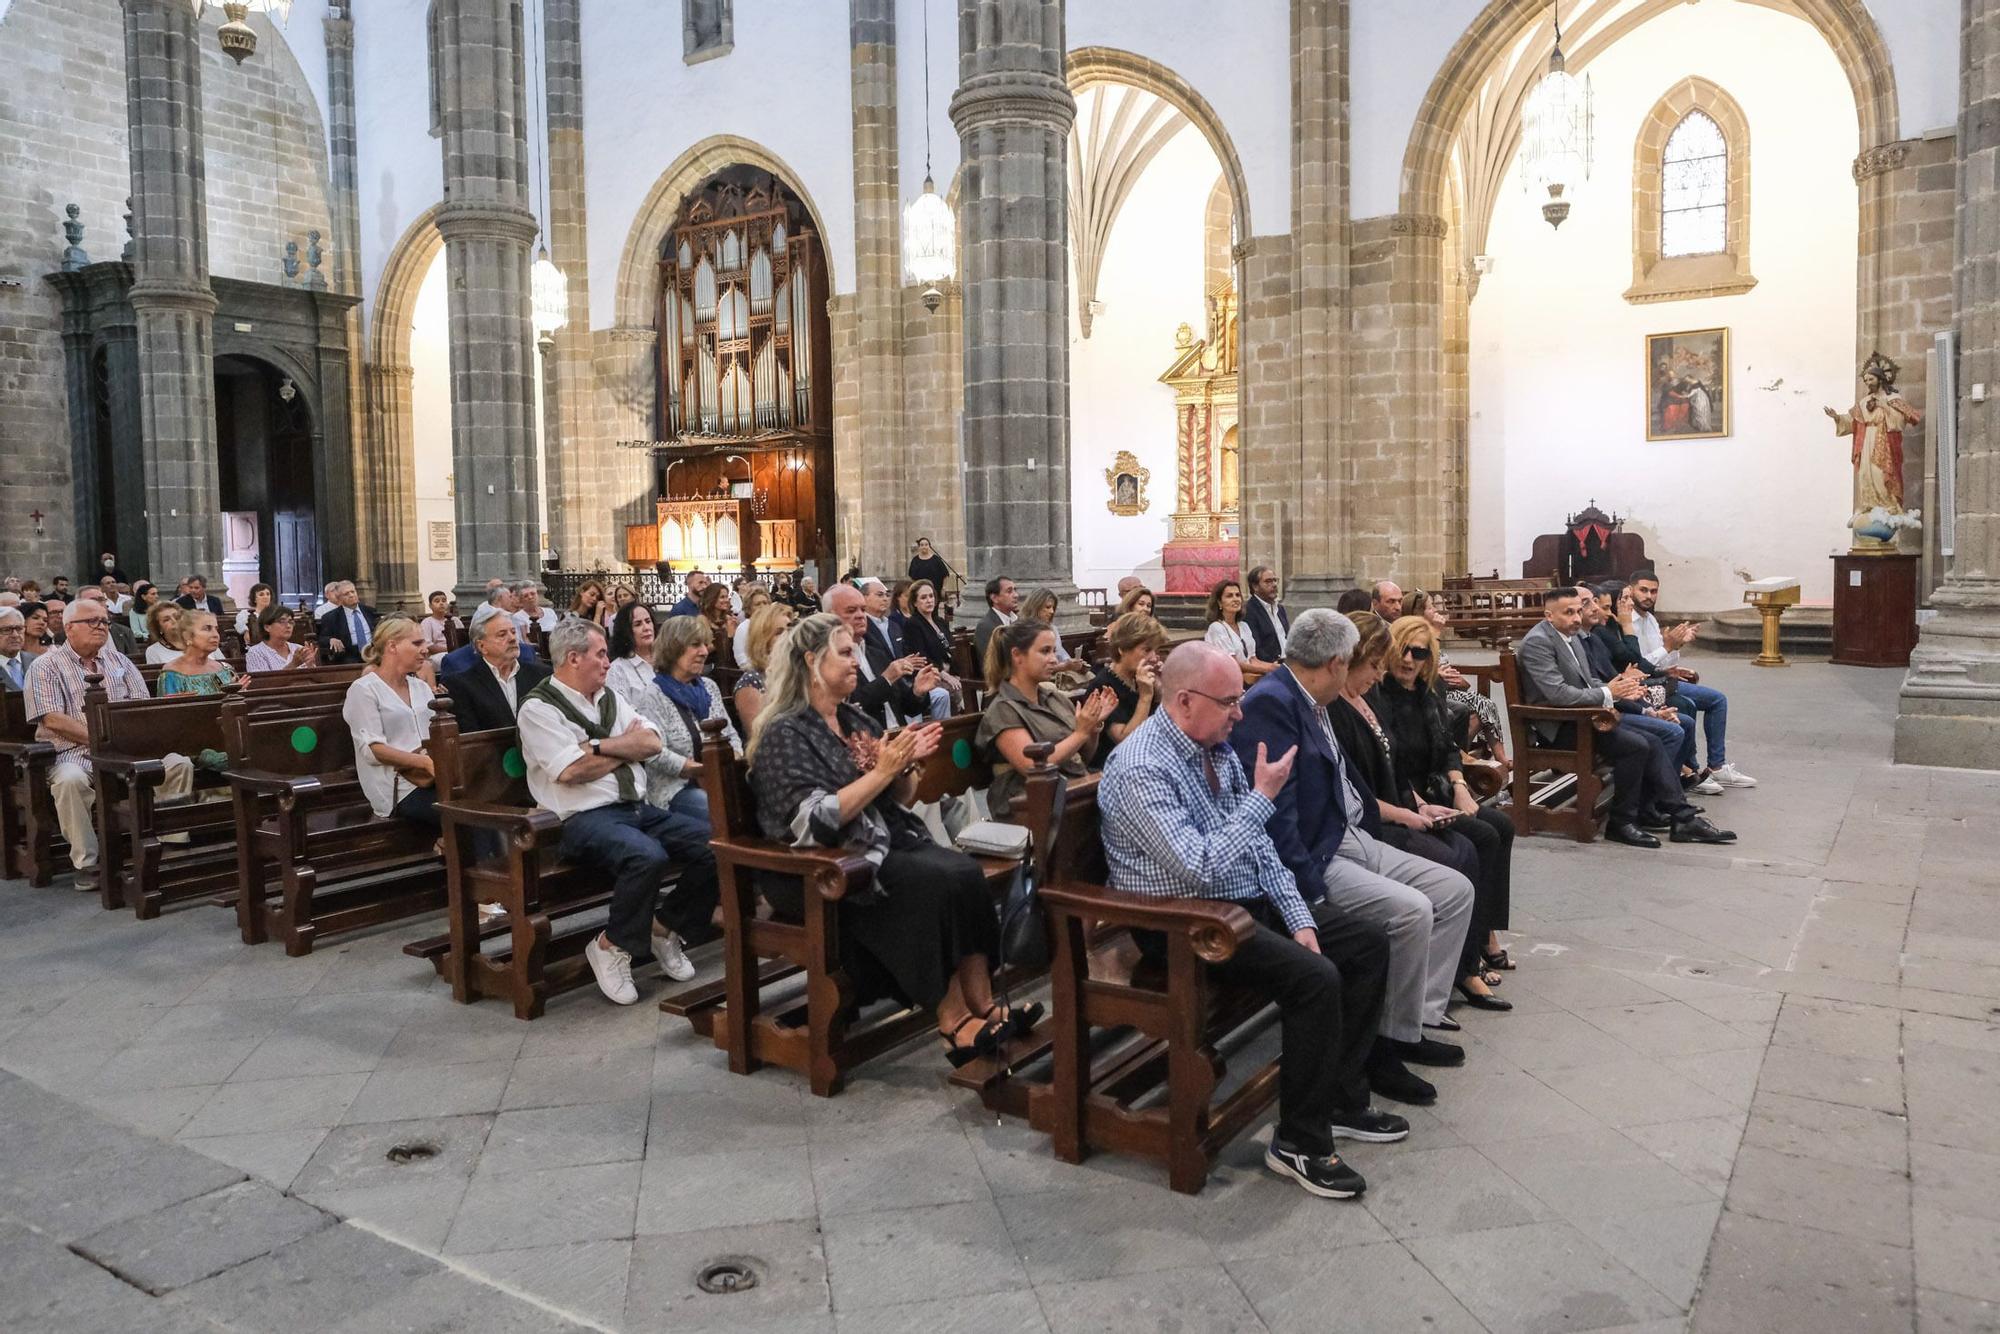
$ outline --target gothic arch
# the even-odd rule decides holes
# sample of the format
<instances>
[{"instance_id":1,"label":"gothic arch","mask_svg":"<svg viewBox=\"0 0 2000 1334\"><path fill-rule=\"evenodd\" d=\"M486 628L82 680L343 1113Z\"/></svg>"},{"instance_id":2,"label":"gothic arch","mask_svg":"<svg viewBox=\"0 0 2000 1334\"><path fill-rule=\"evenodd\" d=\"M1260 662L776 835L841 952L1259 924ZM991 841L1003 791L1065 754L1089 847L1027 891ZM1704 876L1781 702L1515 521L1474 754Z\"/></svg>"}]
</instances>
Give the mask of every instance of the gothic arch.
<instances>
[{"instance_id":1,"label":"gothic arch","mask_svg":"<svg viewBox=\"0 0 2000 1334\"><path fill-rule=\"evenodd\" d=\"M1116 83L1138 88L1166 100L1201 131L1221 165L1231 195L1238 243L1246 243L1253 234L1249 206L1249 190L1240 159L1219 115L1192 86L1166 66L1133 53L1109 47L1094 46L1076 48L1068 54L1066 70L1068 82L1073 92L1094 83Z\"/></svg>"},{"instance_id":2,"label":"gothic arch","mask_svg":"<svg viewBox=\"0 0 2000 1334\"><path fill-rule=\"evenodd\" d=\"M420 214L405 230L392 248L375 292L367 346L367 363L374 368L410 370L411 322L419 291L444 243L435 223L442 205L433 205Z\"/></svg>"},{"instance_id":3,"label":"gothic arch","mask_svg":"<svg viewBox=\"0 0 2000 1334\"><path fill-rule=\"evenodd\" d=\"M1532 33L1531 54L1538 51L1543 65L1554 40L1546 0L1491 0L1448 53L1420 106L1405 153L1399 197L1403 214L1441 215L1452 153L1465 119L1495 66L1509 58ZM1846 75L1855 97L1861 151L1892 143L1899 137L1896 83L1886 42L1862 0L1760 0L1767 6L1796 16L1813 25L1827 41ZM1644 0L1633 10L1567 50L1571 71L1581 71L1593 54L1685 0Z\"/></svg>"},{"instance_id":4,"label":"gothic arch","mask_svg":"<svg viewBox=\"0 0 2000 1334\"><path fill-rule=\"evenodd\" d=\"M828 290L838 292L836 260L824 223L824 214L803 183L803 177L771 151L750 140L727 134L707 137L681 153L656 181L633 221L620 259L615 296L615 327L650 330L657 316L659 251L687 195L716 172L733 165L752 166L771 173L803 201L820 236L822 257L828 269Z\"/></svg>"},{"instance_id":5,"label":"gothic arch","mask_svg":"<svg viewBox=\"0 0 2000 1334\"><path fill-rule=\"evenodd\" d=\"M1692 75L1677 82L1656 103L1641 124L1634 146L1632 198L1634 282L1624 299L1636 303L1738 294L1750 290L1757 282L1750 272L1750 129L1747 117L1733 97L1709 80ZM1722 252L1662 259L1662 218L1663 158L1672 133L1695 111L1706 115L1721 132L1728 154L1725 239Z\"/></svg>"}]
</instances>

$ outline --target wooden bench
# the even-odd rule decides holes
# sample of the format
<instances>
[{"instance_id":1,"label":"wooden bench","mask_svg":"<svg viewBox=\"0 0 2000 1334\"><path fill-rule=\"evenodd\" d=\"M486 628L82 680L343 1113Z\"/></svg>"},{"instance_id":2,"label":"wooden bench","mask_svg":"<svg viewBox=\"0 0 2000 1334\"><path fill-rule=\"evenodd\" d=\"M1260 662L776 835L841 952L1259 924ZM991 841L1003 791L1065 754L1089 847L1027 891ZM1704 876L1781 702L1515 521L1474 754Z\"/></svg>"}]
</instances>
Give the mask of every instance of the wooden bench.
<instances>
[{"instance_id":1,"label":"wooden bench","mask_svg":"<svg viewBox=\"0 0 2000 1334\"><path fill-rule=\"evenodd\" d=\"M428 752L432 757L444 826L448 929L444 934L405 944L403 953L429 961L461 1004L492 996L511 1000L516 1017L528 1021L542 1016L549 996L593 981L582 947L601 929L597 916L612 897L601 873L564 863L558 851L562 825L554 814L536 807L529 793L515 728L460 733L448 696L440 694L435 704ZM501 917L481 922L480 903L500 903ZM504 936L506 942L491 952L481 946Z\"/></svg>"},{"instance_id":2,"label":"wooden bench","mask_svg":"<svg viewBox=\"0 0 2000 1334\"><path fill-rule=\"evenodd\" d=\"M236 840L236 904L241 938L252 945L278 937L291 957L309 954L320 934L356 929L445 908L445 863L434 853L435 834L412 822L375 816L359 787L351 733L336 700L294 708L256 707L252 696L225 704L224 718Z\"/></svg>"},{"instance_id":3,"label":"wooden bench","mask_svg":"<svg viewBox=\"0 0 2000 1334\"><path fill-rule=\"evenodd\" d=\"M745 1075L768 1063L804 1074L815 1096L838 1094L850 1070L936 1026L933 1014L893 1006L865 1018L855 1009L855 992L841 957L839 919L841 898L867 884L874 870L866 860L834 849L800 849L766 839L757 824L747 773L714 723L706 723L701 775L716 833L713 843L720 881L724 978L668 996L660 1004L727 1053L731 1070ZM945 720L942 741L918 773L918 800L931 801L984 786L992 770L973 753L980 715L970 713ZM753 871L796 877L804 882L802 922L759 918ZM1054 770L1031 780L1014 818L1031 829L1045 826L1056 789ZM990 886L1003 891L1019 870L1012 859L979 858ZM802 975L804 987L767 1006L762 989ZM1028 972L1014 969L1014 976L996 978L996 986L1028 981Z\"/></svg>"},{"instance_id":4,"label":"wooden bench","mask_svg":"<svg viewBox=\"0 0 2000 1334\"><path fill-rule=\"evenodd\" d=\"M0 854L7 878L24 879L33 887L47 886L68 859L68 844L60 833L49 783L56 751L52 744L35 739L35 728L26 721L26 694L15 691L0 691Z\"/></svg>"},{"instance_id":5,"label":"wooden bench","mask_svg":"<svg viewBox=\"0 0 2000 1334\"><path fill-rule=\"evenodd\" d=\"M1564 708L1528 703L1523 699L1517 662L1512 652L1502 651L1496 669L1503 688L1511 743L1512 775L1506 801L1500 806L1521 833L1563 833L1582 843L1594 840L1612 797L1608 766L1599 757L1594 743L1598 723L1617 723L1616 711L1606 708ZM1539 720L1566 724L1573 738L1568 746L1543 743L1531 724Z\"/></svg>"}]
</instances>

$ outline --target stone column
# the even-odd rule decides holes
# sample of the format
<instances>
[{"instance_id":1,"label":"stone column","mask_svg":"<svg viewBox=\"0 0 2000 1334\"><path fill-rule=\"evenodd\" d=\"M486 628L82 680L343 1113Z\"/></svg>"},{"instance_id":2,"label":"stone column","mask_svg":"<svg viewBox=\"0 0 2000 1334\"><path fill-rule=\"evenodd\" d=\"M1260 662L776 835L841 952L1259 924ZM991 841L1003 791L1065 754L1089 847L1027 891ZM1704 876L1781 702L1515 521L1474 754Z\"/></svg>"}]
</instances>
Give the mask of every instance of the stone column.
<instances>
[{"instance_id":1,"label":"stone column","mask_svg":"<svg viewBox=\"0 0 2000 1334\"><path fill-rule=\"evenodd\" d=\"M1995 391L2000 391L2000 0L1963 0L1961 41L1961 107L1958 125L1956 298L1959 339L1956 497L1953 565L1932 600L1937 616L1924 626L1901 692L1894 757L1900 762L2000 769L2000 423ZM1973 386L1984 386L1983 401L1973 401Z\"/></svg>"},{"instance_id":2,"label":"stone column","mask_svg":"<svg viewBox=\"0 0 2000 1334\"><path fill-rule=\"evenodd\" d=\"M1065 80L1064 0L960 0L960 84L949 111L962 140L961 229L964 240L964 475L968 577L976 581L1005 573L1023 584L1073 589L1069 459L1068 271L1066 225L1067 137L1076 109Z\"/></svg>"},{"instance_id":3,"label":"stone column","mask_svg":"<svg viewBox=\"0 0 2000 1334\"><path fill-rule=\"evenodd\" d=\"M370 460L366 474L369 492L356 511L370 514L365 531L375 542L372 563L381 597L386 605L414 605L428 590L418 588L418 539L414 483L413 369L409 364L370 363L363 378Z\"/></svg>"},{"instance_id":4,"label":"stone column","mask_svg":"<svg viewBox=\"0 0 2000 1334\"><path fill-rule=\"evenodd\" d=\"M528 166L525 45L519 0L437 0L445 200L437 216L447 260L459 595L464 606L477 600L488 577L530 577L538 568L540 544L535 409L536 355L531 313L530 267L538 226L530 207L532 181Z\"/></svg>"},{"instance_id":5,"label":"stone column","mask_svg":"<svg viewBox=\"0 0 2000 1334\"><path fill-rule=\"evenodd\" d=\"M836 477L859 476L853 527L843 524L837 541L842 554L859 552L863 569L892 581L906 568L911 540L910 492L904 481L908 451L903 412L900 184L896 87L896 0L849 0L856 249L855 338L852 347L858 373L858 412L853 431L838 432L835 439L857 453L854 460L835 458Z\"/></svg>"},{"instance_id":6,"label":"stone column","mask_svg":"<svg viewBox=\"0 0 2000 1334\"><path fill-rule=\"evenodd\" d=\"M591 372L596 390L595 426L603 444L607 481L599 495L611 546L605 569L625 568L625 526L656 523L654 459L645 449L619 448L618 441L649 441L655 438L658 391L658 338L656 329L644 326L620 326L594 332Z\"/></svg>"},{"instance_id":7,"label":"stone column","mask_svg":"<svg viewBox=\"0 0 2000 1334\"><path fill-rule=\"evenodd\" d=\"M221 538L213 369L213 318L217 303L209 282L202 126L200 26L185 0L123 0L136 280L129 294L136 315L148 544L137 562L154 581L174 580L193 571L218 576Z\"/></svg>"}]
</instances>

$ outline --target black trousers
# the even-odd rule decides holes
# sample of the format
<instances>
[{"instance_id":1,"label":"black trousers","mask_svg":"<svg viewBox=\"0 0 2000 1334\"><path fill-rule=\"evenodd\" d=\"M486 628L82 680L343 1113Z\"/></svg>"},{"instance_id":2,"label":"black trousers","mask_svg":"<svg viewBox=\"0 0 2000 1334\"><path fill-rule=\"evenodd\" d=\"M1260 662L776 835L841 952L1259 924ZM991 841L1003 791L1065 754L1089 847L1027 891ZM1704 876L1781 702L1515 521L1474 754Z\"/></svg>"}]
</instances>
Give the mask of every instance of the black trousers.
<instances>
[{"instance_id":1,"label":"black trousers","mask_svg":"<svg viewBox=\"0 0 2000 1334\"><path fill-rule=\"evenodd\" d=\"M1511 853L1516 831L1505 813L1484 806L1475 814L1436 830L1418 831L1385 822L1383 840L1409 853L1459 871L1472 883L1475 893L1474 910L1465 935L1460 964L1462 977L1482 970L1484 949L1490 932L1504 929L1509 925L1511 897Z\"/></svg>"},{"instance_id":2,"label":"black trousers","mask_svg":"<svg viewBox=\"0 0 2000 1334\"><path fill-rule=\"evenodd\" d=\"M1684 805L1676 760L1655 736L1631 727L1620 726L1595 733L1595 750L1611 761L1615 787L1611 809L1614 820L1635 821L1642 809L1656 808L1670 812Z\"/></svg>"},{"instance_id":3,"label":"black trousers","mask_svg":"<svg viewBox=\"0 0 2000 1334\"><path fill-rule=\"evenodd\" d=\"M437 808L438 799L436 787L415 787L397 801L391 812L395 817L421 825L430 830L442 832L441 816Z\"/></svg>"},{"instance_id":4,"label":"black trousers","mask_svg":"<svg viewBox=\"0 0 2000 1334\"><path fill-rule=\"evenodd\" d=\"M1378 926L1342 920L1323 904L1314 906L1321 952L1316 955L1293 940L1276 911L1260 904L1251 910L1258 923L1255 935L1214 971L1219 977L1269 995L1280 1008L1282 1029L1278 1138L1299 1151L1322 1155L1335 1151L1329 1123L1334 1115L1367 1107L1369 1088L1364 1067L1376 1034L1385 993L1389 951L1387 936Z\"/></svg>"}]
</instances>

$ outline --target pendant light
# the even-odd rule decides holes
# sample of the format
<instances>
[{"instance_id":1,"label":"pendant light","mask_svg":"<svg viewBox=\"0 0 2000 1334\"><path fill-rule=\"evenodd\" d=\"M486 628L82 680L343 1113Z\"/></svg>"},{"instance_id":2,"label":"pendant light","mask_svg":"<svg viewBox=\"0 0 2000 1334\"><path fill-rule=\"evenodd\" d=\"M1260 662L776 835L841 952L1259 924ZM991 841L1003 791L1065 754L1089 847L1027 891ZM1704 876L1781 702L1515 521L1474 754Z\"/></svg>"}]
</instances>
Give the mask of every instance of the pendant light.
<instances>
[{"instance_id":1,"label":"pendant light","mask_svg":"<svg viewBox=\"0 0 2000 1334\"><path fill-rule=\"evenodd\" d=\"M1568 74L1561 44L1559 0L1555 6L1555 43L1546 75L1531 93L1524 107L1520 167L1524 189L1532 196L1543 193L1542 215L1556 229L1569 215L1577 187L1589 179L1594 159L1594 121L1593 94L1588 75L1581 81Z\"/></svg>"},{"instance_id":2,"label":"pendant light","mask_svg":"<svg viewBox=\"0 0 2000 1334\"><path fill-rule=\"evenodd\" d=\"M251 11L271 14L280 25L288 21L293 0L223 0L225 20L218 32L218 43L221 49L239 65L255 52L258 40L255 30L246 22ZM189 0L191 10L198 21L208 7L210 0Z\"/></svg>"},{"instance_id":3,"label":"pendant light","mask_svg":"<svg viewBox=\"0 0 2000 1334\"><path fill-rule=\"evenodd\" d=\"M531 142L536 148L536 185L540 193L540 212L538 218L542 238L531 271L531 300L533 325L539 339L548 339L567 326L569 319L567 278L551 260L547 243L549 229L547 201L549 164L542 152L548 140L548 113L545 76L546 50L546 28L544 19L536 46L534 73L540 111L539 128L531 124Z\"/></svg>"},{"instance_id":4,"label":"pendant light","mask_svg":"<svg viewBox=\"0 0 2000 1334\"><path fill-rule=\"evenodd\" d=\"M903 252L906 281L925 284L921 298L927 310L935 313L942 300L941 284L951 279L955 269L955 218L942 197L937 194L931 172L931 132L929 11L931 0L924 0L924 59L926 170L922 192L907 208L904 217Z\"/></svg>"}]
</instances>

